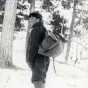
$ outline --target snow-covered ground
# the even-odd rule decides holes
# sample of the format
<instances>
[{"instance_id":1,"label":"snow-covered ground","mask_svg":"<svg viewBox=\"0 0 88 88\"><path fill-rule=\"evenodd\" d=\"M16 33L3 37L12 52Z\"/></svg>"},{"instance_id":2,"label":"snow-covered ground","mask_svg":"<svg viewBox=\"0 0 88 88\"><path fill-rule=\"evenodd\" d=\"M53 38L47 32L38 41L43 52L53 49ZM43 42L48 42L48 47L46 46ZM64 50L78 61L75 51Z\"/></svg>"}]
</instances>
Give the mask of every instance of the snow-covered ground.
<instances>
[{"instance_id":1,"label":"snow-covered ground","mask_svg":"<svg viewBox=\"0 0 88 88\"><path fill-rule=\"evenodd\" d=\"M56 74L53 66L53 64L52 59L51 61L47 75L46 84L46 88L57 88L55 87L62 88L88 88L88 72L87 67L88 69L88 61L86 60L81 60L80 63L75 64L77 65L72 64L68 64L64 63L64 59L62 63L57 61L54 62L56 71ZM26 32L22 31L24 32L15 33L16 38L13 43L13 63L18 67L23 68L21 69L1 69L0 67L0 88L34 88L32 83L31 82L31 72L27 65L25 61L25 40ZM61 56L56 59L61 60L62 57Z\"/></svg>"}]
</instances>

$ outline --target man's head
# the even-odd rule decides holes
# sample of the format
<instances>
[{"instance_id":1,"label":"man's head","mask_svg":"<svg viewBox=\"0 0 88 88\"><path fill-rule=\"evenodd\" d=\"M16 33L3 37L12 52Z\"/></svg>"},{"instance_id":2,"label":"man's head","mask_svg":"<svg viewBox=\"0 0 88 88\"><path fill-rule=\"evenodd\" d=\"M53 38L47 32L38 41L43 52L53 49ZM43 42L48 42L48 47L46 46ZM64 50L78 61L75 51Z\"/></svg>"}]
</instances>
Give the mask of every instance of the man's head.
<instances>
[{"instance_id":1,"label":"man's head","mask_svg":"<svg viewBox=\"0 0 88 88\"><path fill-rule=\"evenodd\" d=\"M32 24L33 22L33 24L37 22L41 22L42 20L42 15L41 14L37 12L34 12L30 14L29 17L29 22L30 20Z\"/></svg>"}]
</instances>

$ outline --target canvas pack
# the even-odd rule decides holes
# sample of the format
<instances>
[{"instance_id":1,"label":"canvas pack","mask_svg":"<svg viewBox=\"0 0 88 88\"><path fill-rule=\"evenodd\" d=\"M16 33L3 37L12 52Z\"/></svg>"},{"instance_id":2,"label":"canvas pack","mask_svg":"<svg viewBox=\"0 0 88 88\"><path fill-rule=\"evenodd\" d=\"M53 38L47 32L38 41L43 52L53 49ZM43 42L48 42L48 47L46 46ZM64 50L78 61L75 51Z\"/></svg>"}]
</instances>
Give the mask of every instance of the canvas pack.
<instances>
[{"instance_id":1,"label":"canvas pack","mask_svg":"<svg viewBox=\"0 0 88 88\"><path fill-rule=\"evenodd\" d=\"M42 43L39 48L38 53L46 56L52 57L56 57L60 55L64 48L64 45L62 41L59 36L55 36L51 31L46 31L46 35Z\"/></svg>"}]
</instances>

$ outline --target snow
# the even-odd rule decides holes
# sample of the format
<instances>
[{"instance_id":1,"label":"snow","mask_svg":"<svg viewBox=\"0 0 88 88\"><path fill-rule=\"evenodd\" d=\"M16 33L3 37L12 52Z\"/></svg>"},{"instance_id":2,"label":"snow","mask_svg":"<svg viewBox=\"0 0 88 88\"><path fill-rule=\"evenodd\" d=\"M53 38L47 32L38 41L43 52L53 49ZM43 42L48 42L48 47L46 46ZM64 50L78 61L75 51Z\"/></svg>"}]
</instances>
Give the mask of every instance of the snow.
<instances>
[{"instance_id":1,"label":"snow","mask_svg":"<svg viewBox=\"0 0 88 88\"><path fill-rule=\"evenodd\" d=\"M87 55L88 51L80 45L77 44L80 43L82 43L87 47L88 42L87 41L86 39L88 39L87 32L86 35L82 36L81 40L79 41L75 40L79 43L77 43L76 43L74 38L73 40L71 50L70 55L72 56L69 56L74 58L67 63L65 63L65 59L64 59L66 51L66 46L64 51L59 57L55 58L55 59L54 66L55 64L56 74L53 65L52 57L51 59L49 69L47 74L46 83L46 88L78 88L88 88L88 59ZM0 68L0 88L34 88L33 84L31 82L31 71L27 64L25 60L25 45L26 31L20 31L22 32L18 32L14 33L15 38L13 42L13 64L17 66L19 68L17 69L9 69L3 68L5 69ZM49 24L50 18L51 20L50 13L43 12L39 7L40 5L41 7L41 3L39 2L37 2L38 6L36 9L43 13L45 24L47 26L45 27L50 29L47 24ZM61 10L60 14L64 16L68 20L68 24L67 24L69 27L71 20L72 15L72 10L68 11L66 10L62 10L62 8L59 10ZM79 59L80 58L79 60L80 61L75 64L74 63L76 59L76 52ZM82 52L82 54L80 57L80 52ZM26 10L25 13L27 12ZM78 29L80 29L79 27ZM27 26L27 23L26 24ZM78 48L75 48L76 47ZM77 50L79 51L76 51ZM85 58L87 59L84 59Z\"/></svg>"},{"instance_id":2,"label":"snow","mask_svg":"<svg viewBox=\"0 0 88 88\"><path fill-rule=\"evenodd\" d=\"M56 73L55 73L53 65L52 59L51 57L51 61L47 75L46 82L46 88L53 88L57 87L62 88L88 88L88 82L87 84L88 78L88 69L87 71L88 65L88 61L80 61L80 63L74 64L69 64L64 62L64 59L62 63L62 57L64 56L59 56L61 57L56 58L54 63L55 65ZM0 68L0 88L34 88L33 84L31 82L31 72L30 67L29 69L27 63L26 65L25 56L25 42L26 32L25 31L16 33L15 32L15 36L16 38L13 43L13 63L18 67L23 69L4 69ZM61 64L60 62L61 59Z\"/></svg>"}]
</instances>

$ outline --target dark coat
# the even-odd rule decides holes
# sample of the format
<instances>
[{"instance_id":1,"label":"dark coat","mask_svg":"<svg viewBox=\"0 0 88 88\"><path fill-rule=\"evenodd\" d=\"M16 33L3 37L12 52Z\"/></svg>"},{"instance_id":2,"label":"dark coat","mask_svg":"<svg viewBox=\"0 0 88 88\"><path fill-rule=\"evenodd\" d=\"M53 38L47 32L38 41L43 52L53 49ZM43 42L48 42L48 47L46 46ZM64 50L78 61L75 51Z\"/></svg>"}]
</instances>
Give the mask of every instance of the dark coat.
<instances>
[{"instance_id":1,"label":"dark coat","mask_svg":"<svg viewBox=\"0 0 88 88\"><path fill-rule=\"evenodd\" d=\"M39 54L38 55L38 51L39 47L43 40L45 36L46 29L44 27L42 23L38 22L39 23L34 24L32 28L32 30L30 36L28 40L27 46L26 57L27 62L29 65L29 66L33 67L36 61L39 61L44 59L48 59L50 58Z\"/></svg>"}]
</instances>

